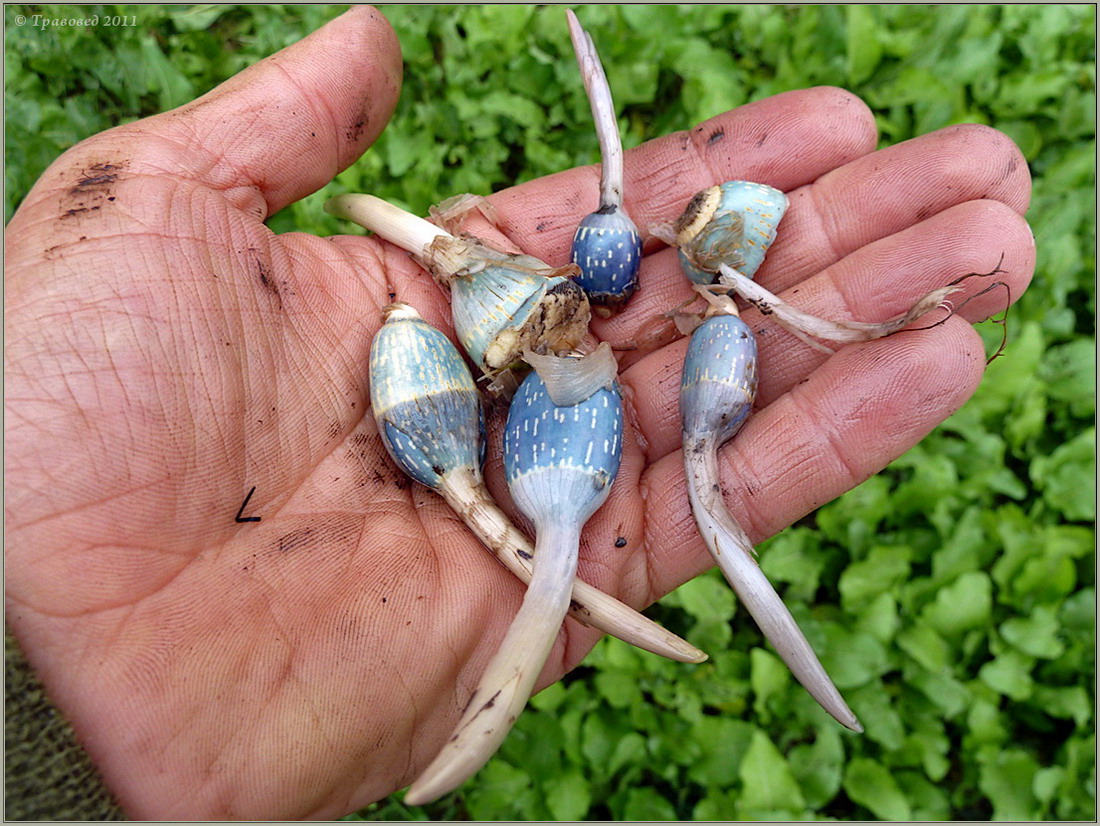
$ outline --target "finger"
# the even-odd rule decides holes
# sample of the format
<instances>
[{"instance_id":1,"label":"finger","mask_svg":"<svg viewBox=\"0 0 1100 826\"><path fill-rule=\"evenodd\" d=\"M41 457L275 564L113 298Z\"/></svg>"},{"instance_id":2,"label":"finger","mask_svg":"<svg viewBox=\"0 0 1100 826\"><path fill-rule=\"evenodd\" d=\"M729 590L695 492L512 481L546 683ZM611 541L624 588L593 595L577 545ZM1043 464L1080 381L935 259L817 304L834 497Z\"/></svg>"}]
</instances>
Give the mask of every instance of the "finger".
<instances>
[{"instance_id":1,"label":"finger","mask_svg":"<svg viewBox=\"0 0 1100 826\"><path fill-rule=\"evenodd\" d=\"M833 264L860 247L903 230L969 200L998 200L1022 216L1031 197L1028 167L1014 143L1001 133L981 126L951 127L859 158L790 193L790 205L756 280L777 294ZM675 338L673 326L660 316L692 295L673 254L659 253L643 260L641 278L643 288L623 313L608 320L594 322L593 329L604 340L637 344L639 348L625 359L625 365Z\"/></svg>"},{"instance_id":2,"label":"finger","mask_svg":"<svg viewBox=\"0 0 1100 826\"><path fill-rule=\"evenodd\" d=\"M395 34L380 12L370 7L356 7L291 46L255 64L198 99L175 110L94 136L64 155L44 178L38 186L61 186L75 169L97 181L109 177L112 182L138 175L182 177L223 193L231 205L262 219L323 186L359 156L379 135L397 102L401 79L401 54Z\"/></svg>"},{"instance_id":3,"label":"finger","mask_svg":"<svg viewBox=\"0 0 1100 826\"><path fill-rule=\"evenodd\" d=\"M967 124L943 129L859 158L822 176L810 185L789 193L790 206L757 280L776 293L829 266L859 248L965 202L978 199L999 201L1023 216L1030 201L1030 172L1018 147L1005 134L985 126Z\"/></svg>"},{"instance_id":4,"label":"finger","mask_svg":"<svg viewBox=\"0 0 1100 826\"><path fill-rule=\"evenodd\" d=\"M982 274L959 284L961 291L948 299L958 316L973 324L1007 310L1025 291L1034 272L1036 249L1027 221L1002 202L982 200L966 202L938 214L928 220L858 250L819 275L786 292L814 315L845 320L881 321L904 313L921 297L968 274ZM800 382L830 357L774 326L769 334L760 337L760 368L765 377L756 404L765 406ZM891 338L908 337L912 330L941 322L950 310L933 311ZM990 288L995 281L1003 284L1005 288Z\"/></svg>"},{"instance_id":5,"label":"finger","mask_svg":"<svg viewBox=\"0 0 1100 826\"><path fill-rule=\"evenodd\" d=\"M813 180L826 171L874 149L876 134L872 115L862 101L844 90L827 87L785 93L727 112L690 130L655 139L625 154L626 206L639 226L674 219L690 197L701 188L738 176L768 182L787 190ZM465 229L504 249L519 249L556 265L568 261L572 236L580 219L598 206L599 171L595 165L561 172L496 193L489 199L498 216L495 226L474 211L467 216ZM674 271L667 261L650 264L647 258L642 265L640 290L659 299L667 293L667 286L683 280L668 277ZM674 329L666 325L664 338L650 341L642 353L670 340ZM592 329L598 337L616 341L595 318ZM644 310L631 316L649 319Z\"/></svg>"},{"instance_id":6,"label":"finger","mask_svg":"<svg viewBox=\"0 0 1100 826\"><path fill-rule=\"evenodd\" d=\"M997 201L971 201L938 214L928 220L862 248L797 287L783 293L781 297L813 315L838 320L880 321L906 311L919 297L969 272L989 272L1000 262L1001 272L987 278L973 278L962 284L964 291L951 299L962 317L974 323L1001 311L1024 291L1034 270L1035 245L1026 221L1010 208ZM647 443L647 456L652 462L679 448L680 433L678 401L681 369L688 342L684 337L622 370L623 381L635 388L635 410L639 427ZM758 336L760 380L755 408L764 408L807 377L831 357L812 348L750 308L743 316ZM993 290L967 304L965 299L982 291L994 281L1004 281L1008 290ZM936 311L913 327L943 319L943 311ZM897 343L915 333L902 332L884 340ZM689 294L686 278L680 277L684 297ZM668 300L679 300L679 292Z\"/></svg>"},{"instance_id":7,"label":"finger","mask_svg":"<svg viewBox=\"0 0 1100 826\"><path fill-rule=\"evenodd\" d=\"M725 180L743 178L773 185L786 191L811 182L829 170L874 150L876 133L873 117L864 103L849 92L831 86L783 93L739 108L709 120L692 129L656 139L625 153L624 207L644 234L650 223L674 220L696 191ZM598 208L599 166L589 166L561 172L496 193L490 199L502 218L500 229L525 252L555 264L567 263L572 238L580 219Z\"/></svg>"},{"instance_id":8,"label":"finger","mask_svg":"<svg viewBox=\"0 0 1100 826\"><path fill-rule=\"evenodd\" d=\"M953 318L937 330L847 347L788 393L749 419L741 433L721 450L723 492L730 510L756 544L873 475L915 444L970 398L981 377L985 363L980 336L961 319ZM677 450L649 468L643 478L646 501L646 546L649 550L653 595L657 598L713 564L696 532L686 493L681 453Z\"/></svg>"},{"instance_id":9,"label":"finger","mask_svg":"<svg viewBox=\"0 0 1100 826\"><path fill-rule=\"evenodd\" d=\"M401 84L401 52L395 33L380 12L372 7L355 7L299 42L254 65L201 98L166 117L169 130L192 139L214 163L202 176L209 185L229 191L254 188L261 195L267 215L320 188L359 156L380 134L395 107Z\"/></svg>"}]
</instances>

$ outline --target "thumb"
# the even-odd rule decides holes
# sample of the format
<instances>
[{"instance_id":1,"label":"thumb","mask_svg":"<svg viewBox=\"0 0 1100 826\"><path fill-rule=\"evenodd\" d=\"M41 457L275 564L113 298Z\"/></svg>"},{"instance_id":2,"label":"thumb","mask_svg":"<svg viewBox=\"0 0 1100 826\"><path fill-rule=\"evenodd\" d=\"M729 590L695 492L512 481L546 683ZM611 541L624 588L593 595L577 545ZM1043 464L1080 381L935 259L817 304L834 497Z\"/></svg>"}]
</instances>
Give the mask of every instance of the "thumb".
<instances>
[{"instance_id":1,"label":"thumb","mask_svg":"<svg viewBox=\"0 0 1100 826\"><path fill-rule=\"evenodd\" d=\"M339 172L356 160L383 130L398 100L402 71L400 47L392 27L375 7L364 6L353 8L300 41L260 61L194 101L169 112L124 125L88 139L69 150L45 173L34 189L57 187L60 178L75 169L86 178L108 168L115 179L135 175L170 175L190 180L222 193L230 204L262 219L324 186Z\"/></svg>"},{"instance_id":2,"label":"thumb","mask_svg":"<svg viewBox=\"0 0 1100 826\"><path fill-rule=\"evenodd\" d=\"M261 61L190 104L163 117L166 131L180 133L200 148L210 162L203 181L232 195L235 188L250 189L262 197L267 215L319 189L361 155L383 130L396 104L400 90L402 69L400 46L391 26L374 7L355 7L297 43Z\"/></svg>"}]
</instances>

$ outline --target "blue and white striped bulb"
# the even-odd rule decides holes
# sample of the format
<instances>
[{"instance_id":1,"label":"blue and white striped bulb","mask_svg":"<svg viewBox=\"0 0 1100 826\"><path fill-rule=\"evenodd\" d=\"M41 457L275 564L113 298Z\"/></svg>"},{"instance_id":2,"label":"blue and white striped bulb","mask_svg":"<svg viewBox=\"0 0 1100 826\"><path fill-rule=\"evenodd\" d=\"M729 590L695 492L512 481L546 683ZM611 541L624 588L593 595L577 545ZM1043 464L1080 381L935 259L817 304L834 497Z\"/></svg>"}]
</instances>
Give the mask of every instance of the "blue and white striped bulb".
<instances>
[{"instance_id":1,"label":"blue and white striped bulb","mask_svg":"<svg viewBox=\"0 0 1100 826\"><path fill-rule=\"evenodd\" d=\"M641 238L635 225L623 208L624 190L624 156L615 108L609 84L593 40L572 11L567 8L566 13L572 41L592 113L601 156L599 208L581 221L572 242L572 261L582 271L576 280L585 290L597 314L603 317L611 316L628 300L637 288L642 251Z\"/></svg>"},{"instance_id":2,"label":"blue and white striped bulb","mask_svg":"<svg viewBox=\"0 0 1100 826\"><path fill-rule=\"evenodd\" d=\"M571 255L573 263L580 268L581 274L574 279L585 290L592 305L597 308L606 308L606 314L614 312L632 296L637 287L639 270L642 256L642 243L640 235L634 223L619 205L610 204L587 216L582 220L573 238Z\"/></svg>"},{"instance_id":3,"label":"blue and white striped bulb","mask_svg":"<svg viewBox=\"0 0 1100 826\"><path fill-rule=\"evenodd\" d=\"M618 384L598 390L583 402L567 407L558 407L552 401L541 378L534 370L525 379L511 401L504 434L503 455L506 479L515 504L540 528L549 523L576 525L577 531L606 499L619 468L622 448L623 426L622 402Z\"/></svg>"},{"instance_id":4,"label":"blue and white striped bulb","mask_svg":"<svg viewBox=\"0 0 1100 826\"><path fill-rule=\"evenodd\" d=\"M759 268L776 236L777 227L784 215L789 201L783 192L767 185L746 181L730 181L701 191L695 196L675 224L680 262L685 273L692 282L703 285L716 283L718 266L723 263L751 279Z\"/></svg>"},{"instance_id":5,"label":"blue and white striped bulb","mask_svg":"<svg viewBox=\"0 0 1100 826\"><path fill-rule=\"evenodd\" d=\"M522 603L498 649L486 667L453 732L438 755L414 783L404 799L418 806L452 790L484 764L508 734L524 707L553 646L571 602L578 563L580 535L583 524L606 499L618 470L622 436L622 407L618 389L602 389L576 405L564 408L554 405L540 376L532 371L511 400L504 436L505 476L516 505L534 521L536 531L531 578Z\"/></svg>"},{"instance_id":6,"label":"blue and white striped bulb","mask_svg":"<svg viewBox=\"0 0 1100 826\"><path fill-rule=\"evenodd\" d=\"M686 443L705 439L719 445L733 437L749 416L755 396L757 384L757 344L753 332L741 318L735 315L719 314L705 319L691 336L682 374L680 402L683 434Z\"/></svg>"},{"instance_id":7,"label":"blue and white striped bulb","mask_svg":"<svg viewBox=\"0 0 1100 826\"><path fill-rule=\"evenodd\" d=\"M485 457L485 431L483 414L477 390L469 370L458 351L444 334L430 325L408 304L394 303L383 310L384 324L373 339L369 359L370 395L373 415L386 450L402 470L413 479L437 490L447 474L462 468L479 469Z\"/></svg>"}]
</instances>

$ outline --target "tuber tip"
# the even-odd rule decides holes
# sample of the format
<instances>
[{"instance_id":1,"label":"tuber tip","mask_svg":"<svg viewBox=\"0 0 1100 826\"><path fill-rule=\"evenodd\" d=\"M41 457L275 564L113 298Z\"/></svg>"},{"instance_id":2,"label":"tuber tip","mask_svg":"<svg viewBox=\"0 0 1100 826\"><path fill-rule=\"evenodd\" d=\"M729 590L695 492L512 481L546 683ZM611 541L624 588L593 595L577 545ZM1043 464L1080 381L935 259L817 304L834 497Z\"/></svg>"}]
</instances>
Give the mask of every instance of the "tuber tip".
<instances>
[{"instance_id":1,"label":"tuber tip","mask_svg":"<svg viewBox=\"0 0 1100 826\"><path fill-rule=\"evenodd\" d=\"M403 320L422 320L422 316L418 312L413 306L404 302L394 302L383 308L381 312L383 322Z\"/></svg>"}]
</instances>

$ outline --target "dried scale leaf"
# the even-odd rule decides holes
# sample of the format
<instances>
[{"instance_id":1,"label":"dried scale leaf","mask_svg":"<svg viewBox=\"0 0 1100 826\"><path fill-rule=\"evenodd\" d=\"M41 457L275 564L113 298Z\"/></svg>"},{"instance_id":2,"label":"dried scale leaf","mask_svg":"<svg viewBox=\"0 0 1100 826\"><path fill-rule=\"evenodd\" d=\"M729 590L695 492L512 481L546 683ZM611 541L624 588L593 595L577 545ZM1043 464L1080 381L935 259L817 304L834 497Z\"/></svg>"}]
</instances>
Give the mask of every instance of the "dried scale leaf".
<instances>
[{"instance_id":1,"label":"dried scale leaf","mask_svg":"<svg viewBox=\"0 0 1100 826\"><path fill-rule=\"evenodd\" d=\"M559 356L537 354L531 351L525 351L524 358L538 372L555 404L559 406L571 406L587 399L600 388L610 388L616 380L618 366L608 342L602 342L593 352L586 355L570 354Z\"/></svg>"}]
</instances>

